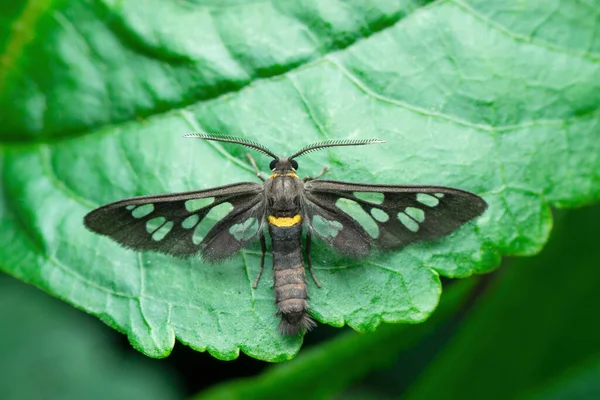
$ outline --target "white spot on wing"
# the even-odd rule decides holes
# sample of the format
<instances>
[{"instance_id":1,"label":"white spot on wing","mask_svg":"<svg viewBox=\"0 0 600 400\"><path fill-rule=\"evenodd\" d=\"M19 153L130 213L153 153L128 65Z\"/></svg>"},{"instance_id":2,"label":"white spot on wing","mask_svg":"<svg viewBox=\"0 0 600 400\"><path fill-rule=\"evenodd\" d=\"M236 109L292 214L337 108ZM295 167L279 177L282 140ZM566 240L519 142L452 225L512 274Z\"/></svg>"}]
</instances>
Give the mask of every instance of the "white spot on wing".
<instances>
[{"instance_id":1,"label":"white spot on wing","mask_svg":"<svg viewBox=\"0 0 600 400\"><path fill-rule=\"evenodd\" d=\"M389 215L381 209L373 208L370 212L371 214L377 221L382 222L387 222L389 219Z\"/></svg>"},{"instance_id":2,"label":"white spot on wing","mask_svg":"<svg viewBox=\"0 0 600 400\"><path fill-rule=\"evenodd\" d=\"M257 218L251 217L245 221L241 223L230 226L229 232L238 240L248 240L254 236L258 231L259 224Z\"/></svg>"},{"instance_id":3,"label":"white spot on wing","mask_svg":"<svg viewBox=\"0 0 600 400\"><path fill-rule=\"evenodd\" d=\"M417 232L419 228L419 226L417 222L412 219L407 215L401 212L398 213L398 218L403 225L409 230L413 232Z\"/></svg>"},{"instance_id":4,"label":"white spot on wing","mask_svg":"<svg viewBox=\"0 0 600 400\"><path fill-rule=\"evenodd\" d=\"M431 195L423 193L418 193L416 197L417 201L420 203L425 205L429 207L436 207L439 203L439 199Z\"/></svg>"},{"instance_id":5,"label":"white spot on wing","mask_svg":"<svg viewBox=\"0 0 600 400\"><path fill-rule=\"evenodd\" d=\"M154 211L154 205L152 204L143 204L145 205L138 206L133 208L132 213L131 213L133 217L138 219L144 217L148 215Z\"/></svg>"},{"instance_id":6,"label":"white spot on wing","mask_svg":"<svg viewBox=\"0 0 600 400\"><path fill-rule=\"evenodd\" d=\"M233 210L233 206L229 203L225 202L211 208L203 220L197 225L192 238L194 244L199 245L204 238L217 223L228 214Z\"/></svg>"},{"instance_id":7,"label":"white spot on wing","mask_svg":"<svg viewBox=\"0 0 600 400\"><path fill-rule=\"evenodd\" d=\"M185 204L186 210L189 212L193 212L205 207L213 203L215 199L214 197L208 197L210 198L191 199L186 201Z\"/></svg>"},{"instance_id":8,"label":"white spot on wing","mask_svg":"<svg viewBox=\"0 0 600 400\"><path fill-rule=\"evenodd\" d=\"M336 206L349 215L359 223L362 227L371 237L376 238L379 236L379 229L377 225L372 216L367 213L358 203L352 200L344 198L341 198L336 201Z\"/></svg>"},{"instance_id":9,"label":"white spot on wing","mask_svg":"<svg viewBox=\"0 0 600 400\"><path fill-rule=\"evenodd\" d=\"M339 232L343 227L339 221L332 220L328 220L323 217L319 215L314 215L312 218L312 226L316 233L323 237L328 237L335 238Z\"/></svg>"},{"instance_id":10,"label":"white spot on wing","mask_svg":"<svg viewBox=\"0 0 600 400\"><path fill-rule=\"evenodd\" d=\"M377 192L353 192L354 196L360 199L374 204L378 204L379 205L383 203L385 197L383 193Z\"/></svg>"},{"instance_id":11,"label":"white spot on wing","mask_svg":"<svg viewBox=\"0 0 600 400\"><path fill-rule=\"evenodd\" d=\"M416 208L412 207L408 207L404 210L406 214L414 219L418 222L423 222L425 218L425 214L423 210Z\"/></svg>"},{"instance_id":12,"label":"white spot on wing","mask_svg":"<svg viewBox=\"0 0 600 400\"><path fill-rule=\"evenodd\" d=\"M163 225L156 231L152 234L152 239L156 241L159 241L163 239L171 230L173 226L173 221L169 221Z\"/></svg>"},{"instance_id":13,"label":"white spot on wing","mask_svg":"<svg viewBox=\"0 0 600 400\"><path fill-rule=\"evenodd\" d=\"M199 217L197 214L193 214L186 218L182 223L182 227L185 229L190 229L196 226L197 222L198 224Z\"/></svg>"},{"instance_id":14,"label":"white spot on wing","mask_svg":"<svg viewBox=\"0 0 600 400\"><path fill-rule=\"evenodd\" d=\"M146 222L146 230L149 234L153 234L158 228L166 222L166 218L162 217L156 217L151 219Z\"/></svg>"}]
</instances>

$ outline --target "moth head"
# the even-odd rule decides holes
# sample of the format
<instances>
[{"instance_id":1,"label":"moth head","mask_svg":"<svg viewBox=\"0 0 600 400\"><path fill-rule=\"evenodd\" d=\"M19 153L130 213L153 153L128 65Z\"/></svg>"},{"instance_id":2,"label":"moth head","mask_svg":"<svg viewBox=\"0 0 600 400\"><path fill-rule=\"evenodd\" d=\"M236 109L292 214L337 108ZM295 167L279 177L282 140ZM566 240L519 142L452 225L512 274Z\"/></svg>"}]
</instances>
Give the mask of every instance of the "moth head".
<instances>
[{"instance_id":1,"label":"moth head","mask_svg":"<svg viewBox=\"0 0 600 400\"><path fill-rule=\"evenodd\" d=\"M298 168L298 163L296 160L288 158L277 158L272 160L269 167L271 171L281 173L291 172L295 172Z\"/></svg>"}]
</instances>

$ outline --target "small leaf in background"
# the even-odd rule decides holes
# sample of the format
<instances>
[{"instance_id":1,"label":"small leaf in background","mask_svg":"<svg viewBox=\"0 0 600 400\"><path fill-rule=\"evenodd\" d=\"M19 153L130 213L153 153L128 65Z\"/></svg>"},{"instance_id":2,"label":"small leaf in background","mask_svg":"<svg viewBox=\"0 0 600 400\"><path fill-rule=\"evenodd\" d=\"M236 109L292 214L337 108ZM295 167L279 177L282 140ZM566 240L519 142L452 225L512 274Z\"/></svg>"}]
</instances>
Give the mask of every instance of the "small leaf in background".
<instances>
[{"instance_id":1,"label":"small leaf in background","mask_svg":"<svg viewBox=\"0 0 600 400\"><path fill-rule=\"evenodd\" d=\"M591 362L569 370L562 376L549 382L540 389L531 391L534 392L523 398L542 400L583 400L600 398L600 357Z\"/></svg>"},{"instance_id":2,"label":"small leaf in background","mask_svg":"<svg viewBox=\"0 0 600 400\"><path fill-rule=\"evenodd\" d=\"M149 253L137 254L83 229L82 217L96 206L131 196L201 189L255 178L240 147L186 141L180 137L193 131L218 132L255 139L284 155L319 139L383 138L389 143L364 150L339 150L317 153L303 161L300 172L312 176L328 163L333 169L328 178L361 182L449 185L481 194L491 207L481 218L447 238L359 261L343 260L323 244L316 244L312 262L323 288L309 284L313 314L322 323L372 332L381 322L416 323L426 320L436 307L441 291L439 276L464 277L496 269L502 254L531 255L541 250L553 226L549 206L572 207L600 200L600 135L599 124L600 80L597 14L588 2L570 2L549 7L547 1L356 1L186 2L101 0L74 2L28 2L0 5L0 244L0 269L94 315L126 335L135 347L151 357L167 357L177 340L226 361L237 357L240 351L261 360L282 361L295 357L303 340L278 335L269 270L259 286L251 289L260 262L255 246L224 264L212 265ZM266 157L256 159L266 170Z\"/></svg>"},{"instance_id":3,"label":"small leaf in background","mask_svg":"<svg viewBox=\"0 0 600 400\"><path fill-rule=\"evenodd\" d=\"M160 400L181 399L182 395L171 370L145 364L143 359L122 356L94 322L73 309L50 298L39 291L0 274L0 353L2 357L0 365L0 399L7 400L42 399L57 400L99 399L130 400Z\"/></svg>"}]
</instances>

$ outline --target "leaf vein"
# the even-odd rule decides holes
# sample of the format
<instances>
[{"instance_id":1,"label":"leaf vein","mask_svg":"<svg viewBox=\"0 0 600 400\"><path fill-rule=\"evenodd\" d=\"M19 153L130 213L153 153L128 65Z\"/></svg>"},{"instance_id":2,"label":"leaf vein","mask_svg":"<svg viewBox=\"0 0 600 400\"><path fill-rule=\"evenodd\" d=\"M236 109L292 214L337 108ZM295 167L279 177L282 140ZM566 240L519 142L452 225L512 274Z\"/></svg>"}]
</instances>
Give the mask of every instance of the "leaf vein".
<instances>
[{"instance_id":1,"label":"leaf vein","mask_svg":"<svg viewBox=\"0 0 600 400\"><path fill-rule=\"evenodd\" d=\"M40 145L39 148L40 159L42 167L48 179L57 190L65 195L69 199L73 200L87 208L92 209L96 207L97 205L78 194L68 186L66 182L59 178L55 170L51 161L51 151L49 145Z\"/></svg>"},{"instance_id":2,"label":"leaf vein","mask_svg":"<svg viewBox=\"0 0 600 400\"><path fill-rule=\"evenodd\" d=\"M488 25L490 27L502 33L506 36L516 41L528 43L551 51L556 53L584 58L597 63L600 62L600 57L588 53L577 51L573 51L567 48L527 36L516 33L510 30L505 26L498 23L477 11L465 2L461 0L448 0L469 14Z\"/></svg>"},{"instance_id":3,"label":"leaf vein","mask_svg":"<svg viewBox=\"0 0 600 400\"><path fill-rule=\"evenodd\" d=\"M287 75L287 77L290 82L292 86L298 94L299 98L305 109L308 115L310 120L314 125L317 129L317 130L323 138L323 140L328 140L328 135L327 135L324 127L318 119L317 119L313 110L304 94L298 85L295 78L291 75Z\"/></svg>"},{"instance_id":4,"label":"leaf vein","mask_svg":"<svg viewBox=\"0 0 600 400\"><path fill-rule=\"evenodd\" d=\"M553 120L549 119L531 120L520 124L516 124L493 126L488 124L474 123L468 121L450 114L436 112L413 105L403 101L390 98L377 93L370 88L361 80L349 71L337 60L331 57L326 57L325 61L330 63L339 70L345 76L358 88L367 95L381 102L391 104L418 114L450 121L458 125L464 126L488 133L499 133L531 127L542 126L559 126L568 123L573 123L583 119L587 119L591 117L600 118L600 107L593 109L588 112L579 114L568 118L556 119Z\"/></svg>"}]
</instances>

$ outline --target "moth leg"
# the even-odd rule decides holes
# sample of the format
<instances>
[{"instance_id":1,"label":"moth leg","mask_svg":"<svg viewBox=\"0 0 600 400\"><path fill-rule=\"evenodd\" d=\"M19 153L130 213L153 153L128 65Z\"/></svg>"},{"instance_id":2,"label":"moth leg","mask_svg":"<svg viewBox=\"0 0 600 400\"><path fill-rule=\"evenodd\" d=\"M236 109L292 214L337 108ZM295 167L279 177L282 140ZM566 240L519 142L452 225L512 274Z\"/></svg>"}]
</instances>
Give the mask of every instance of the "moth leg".
<instances>
[{"instance_id":1,"label":"moth leg","mask_svg":"<svg viewBox=\"0 0 600 400\"><path fill-rule=\"evenodd\" d=\"M314 177L310 176L306 176L303 180L305 182L312 180L318 179L328 171L329 171L329 167L328 166L324 166L320 172L315 176Z\"/></svg>"},{"instance_id":2,"label":"moth leg","mask_svg":"<svg viewBox=\"0 0 600 400\"><path fill-rule=\"evenodd\" d=\"M262 231L260 234L260 241L262 253L259 271L254 283L253 286L254 289L257 288L263 269L266 250L266 246L265 237Z\"/></svg>"},{"instance_id":3,"label":"moth leg","mask_svg":"<svg viewBox=\"0 0 600 400\"><path fill-rule=\"evenodd\" d=\"M247 157L248 158L250 163L254 169L256 173L257 177L263 181L267 180L259 169L254 159L250 153L246 153Z\"/></svg>"},{"instance_id":4,"label":"moth leg","mask_svg":"<svg viewBox=\"0 0 600 400\"><path fill-rule=\"evenodd\" d=\"M312 265L310 253L311 245L311 237L310 230L307 231L306 242L306 248L307 262L308 268L315 283L319 288L321 288L321 284L314 274L312 267Z\"/></svg>"}]
</instances>

